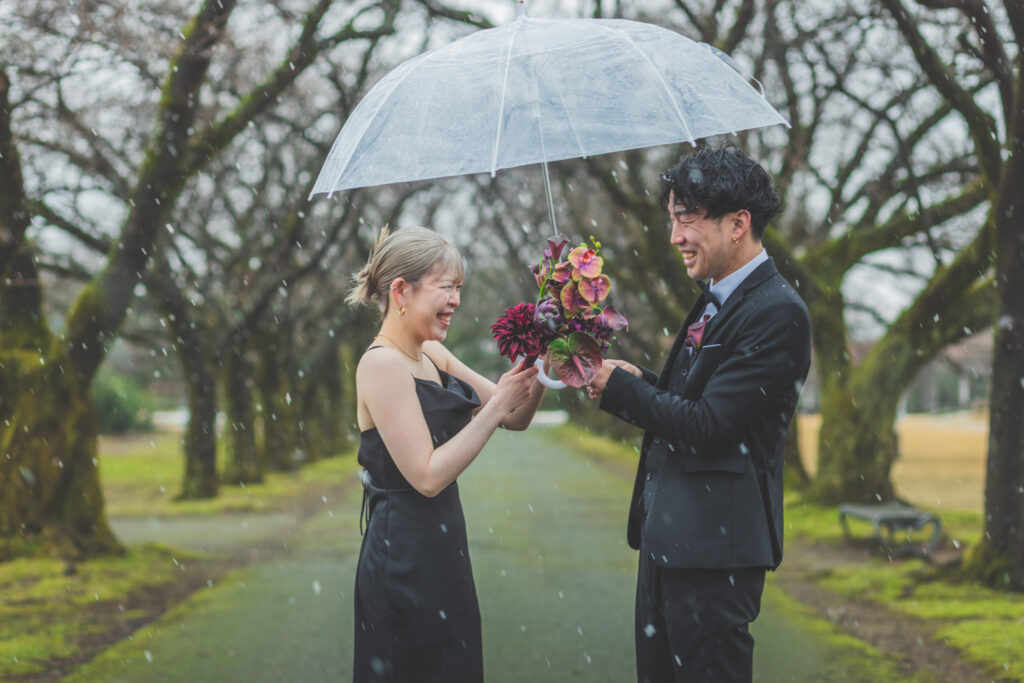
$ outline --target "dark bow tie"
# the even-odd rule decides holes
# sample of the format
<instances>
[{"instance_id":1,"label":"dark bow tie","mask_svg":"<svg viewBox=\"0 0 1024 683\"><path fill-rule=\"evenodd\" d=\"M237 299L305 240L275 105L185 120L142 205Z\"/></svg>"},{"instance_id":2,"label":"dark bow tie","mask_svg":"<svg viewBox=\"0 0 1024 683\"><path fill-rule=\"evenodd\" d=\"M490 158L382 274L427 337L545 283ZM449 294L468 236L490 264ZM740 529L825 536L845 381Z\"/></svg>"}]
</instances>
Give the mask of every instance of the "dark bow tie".
<instances>
[{"instance_id":1,"label":"dark bow tie","mask_svg":"<svg viewBox=\"0 0 1024 683\"><path fill-rule=\"evenodd\" d=\"M721 310L722 306L717 296L712 291L708 281L701 280L703 281L696 281L699 287L707 299L716 306L717 310Z\"/></svg>"}]
</instances>

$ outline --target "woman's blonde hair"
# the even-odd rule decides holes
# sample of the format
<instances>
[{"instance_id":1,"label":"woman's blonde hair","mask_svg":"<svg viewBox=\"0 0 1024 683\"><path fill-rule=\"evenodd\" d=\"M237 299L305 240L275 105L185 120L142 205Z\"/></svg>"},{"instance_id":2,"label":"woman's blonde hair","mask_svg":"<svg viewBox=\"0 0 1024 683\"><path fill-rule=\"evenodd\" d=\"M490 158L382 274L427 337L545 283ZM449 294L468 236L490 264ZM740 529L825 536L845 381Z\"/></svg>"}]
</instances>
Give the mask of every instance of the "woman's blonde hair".
<instances>
[{"instance_id":1,"label":"woman's blonde hair","mask_svg":"<svg viewBox=\"0 0 1024 683\"><path fill-rule=\"evenodd\" d=\"M434 231L421 227L406 227L389 234L387 225L380 232L366 265L353 276L356 284L348 294L347 301L350 305L358 305L372 301L377 303L383 316L387 314L390 301L389 290L391 283L401 277L415 287L424 277L435 270L444 273L452 273L459 282L464 278L465 266L462 256L452 245Z\"/></svg>"}]
</instances>

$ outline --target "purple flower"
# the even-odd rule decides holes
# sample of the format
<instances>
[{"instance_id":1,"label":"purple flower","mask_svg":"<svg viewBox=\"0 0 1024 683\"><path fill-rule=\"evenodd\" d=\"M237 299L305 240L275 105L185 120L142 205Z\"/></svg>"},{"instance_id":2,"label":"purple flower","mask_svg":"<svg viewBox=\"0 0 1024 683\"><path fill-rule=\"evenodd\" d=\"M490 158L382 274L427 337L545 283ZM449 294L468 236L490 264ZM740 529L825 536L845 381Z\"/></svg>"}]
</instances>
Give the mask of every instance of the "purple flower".
<instances>
[{"instance_id":1,"label":"purple flower","mask_svg":"<svg viewBox=\"0 0 1024 683\"><path fill-rule=\"evenodd\" d=\"M538 302L535 307L534 314L534 321L537 327L542 330L548 340L556 335L564 320L561 303L553 297L546 297Z\"/></svg>"}]
</instances>

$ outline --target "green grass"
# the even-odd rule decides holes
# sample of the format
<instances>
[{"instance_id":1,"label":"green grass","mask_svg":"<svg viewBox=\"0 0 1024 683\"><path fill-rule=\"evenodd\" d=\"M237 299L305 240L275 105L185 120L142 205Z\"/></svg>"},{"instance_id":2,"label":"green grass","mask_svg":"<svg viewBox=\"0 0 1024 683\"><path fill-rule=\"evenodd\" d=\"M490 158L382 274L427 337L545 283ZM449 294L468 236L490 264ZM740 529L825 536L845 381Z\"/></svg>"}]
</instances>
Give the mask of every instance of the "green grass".
<instances>
[{"instance_id":1,"label":"green grass","mask_svg":"<svg viewBox=\"0 0 1024 683\"><path fill-rule=\"evenodd\" d=\"M223 485L215 499L176 501L181 485L183 458L179 437L169 433L155 433L147 435L114 439L107 437L101 438L100 451L101 479L106 499L108 517L158 516L167 517L186 515L197 516L227 512L262 512L280 509L286 506L302 492L314 486L332 486L352 478L357 468L354 457L350 454L324 459L309 464L294 472L267 474L263 483L248 485Z\"/></svg>"},{"instance_id":2,"label":"green grass","mask_svg":"<svg viewBox=\"0 0 1024 683\"><path fill-rule=\"evenodd\" d=\"M73 574L64 562L50 558L31 558L14 560L0 564L0 681L53 670L54 662L81 658L89 649L89 641L103 636L110 626L97 618L98 613L118 615L117 621L128 622L141 616L140 611L131 607L133 594L162 585L176 578L177 561L193 558L191 554L156 545L148 545L131 549L125 556L101 558L75 565Z\"/></svg>"},{"instance_id":3,"label":"green grass","mask_svg":"<svg viewBox=\"0 0 1024 683\"><path fill-rule=\"evenodd\" d=\"M1024 650L1024 625L1019 617L1016 621L970 620L959 621L940 630L938 635L951 645L963 652L971 660L985 664L996 664L1004 679L1013 680L1024 680L1024 661L1020 655Z\"/></svg>"},{"instance_id":4,"label":"green grass","mask_svg":"<svg viewBox=\"0 0 1024 683\"><path fill-rule=\"evenodd\" d=\"M917 679L908 679L899 669L897 660L846 632L831 622L817 616L812 609L792 598L781 589L772 590L774 575L768 574L768 587L764 593L763 603L777 613L785 615L788 622L801 631L825 643L831 649L829 666L835 680L874 681L893 681L900 680L910 682ZM800 656L800 652L794 652L792 656Z\"/></svg>"}]
</instances>

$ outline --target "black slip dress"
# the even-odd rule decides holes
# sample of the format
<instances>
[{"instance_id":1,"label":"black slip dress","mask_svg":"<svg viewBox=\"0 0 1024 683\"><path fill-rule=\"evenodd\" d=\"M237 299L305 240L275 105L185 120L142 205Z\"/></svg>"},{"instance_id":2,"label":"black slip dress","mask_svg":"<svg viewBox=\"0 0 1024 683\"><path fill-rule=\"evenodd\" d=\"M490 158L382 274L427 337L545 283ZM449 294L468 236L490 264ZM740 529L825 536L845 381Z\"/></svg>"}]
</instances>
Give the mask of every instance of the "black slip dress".
<instances>
[{"instance_id":1,"label":"black slip dress","mask_svg":"<svg viewBox=\"0 0 1024 683\"><path fill-rule=\"evenodd\" d=\"M483 672L480 615L468 551L466 527L456 482L431 499L414 490L400 473L375 428L362 432L357 461L363 466L364 508L367 520L356 573L355 592L354 683L482 682ZM415 378L416 390L435 447L442 445L470 422L473 410L482 404L472 386L438 369L442 383Z\"/></svg>"}]
</instances>

